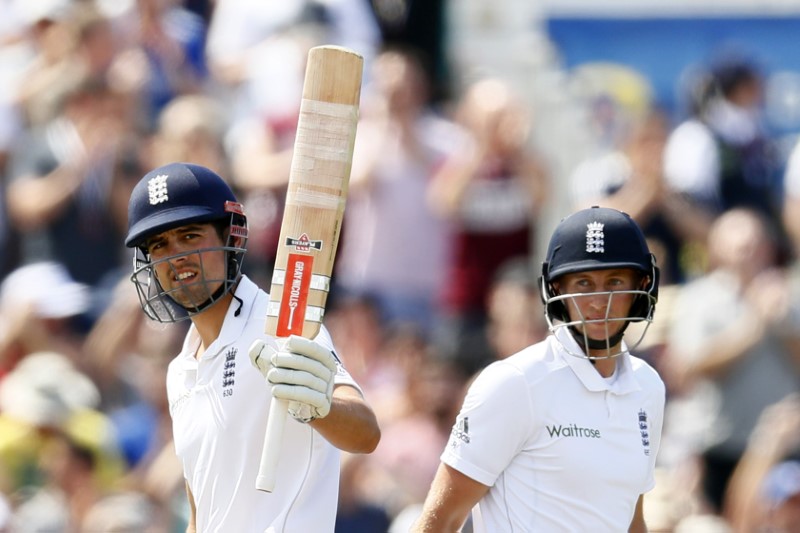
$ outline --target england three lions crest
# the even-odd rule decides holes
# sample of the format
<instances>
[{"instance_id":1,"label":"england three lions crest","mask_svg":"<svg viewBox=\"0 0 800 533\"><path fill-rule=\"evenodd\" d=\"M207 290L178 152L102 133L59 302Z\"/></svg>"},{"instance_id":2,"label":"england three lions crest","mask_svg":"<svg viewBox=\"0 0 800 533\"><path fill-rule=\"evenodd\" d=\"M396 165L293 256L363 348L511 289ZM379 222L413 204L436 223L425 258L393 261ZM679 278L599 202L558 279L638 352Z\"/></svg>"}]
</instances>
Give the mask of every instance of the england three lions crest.
<instances>
[{"instance_id":1,"label":"england three lions crest","mask_svg":"<svg viewBox=\"0 0 800 533\"><path fill-rule=\"evenodd\" d=\"M638 413L638 426L640 431L643 451L646 456L650 456L650 445L649 426L647 413L642 408Z\"/></svg>"}]
</instances>

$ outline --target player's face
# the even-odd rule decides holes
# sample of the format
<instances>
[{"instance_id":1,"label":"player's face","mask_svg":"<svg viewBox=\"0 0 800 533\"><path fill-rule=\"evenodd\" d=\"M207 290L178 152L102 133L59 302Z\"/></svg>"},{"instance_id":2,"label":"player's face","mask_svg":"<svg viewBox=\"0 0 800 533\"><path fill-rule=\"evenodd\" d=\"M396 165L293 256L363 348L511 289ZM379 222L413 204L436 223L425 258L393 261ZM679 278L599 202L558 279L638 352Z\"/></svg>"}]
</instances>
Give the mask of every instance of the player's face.
<instances>
[{"instance_id":1,"label":"player's face","mask_svg":"<svg viewBox=\"0 0 800 533\"><path fill-rule=\"evenodd\" d=\"M565 300L570 320L577 323L575 328L592 340L604 341L619 332L625 324L624 318L628 317L635 295L625 291L639 290L642 276L632 269L611 269L565 274L554 283L560 295L573 295Z\"/></svg>"},{"instance_id":2,"label":"player's face","mask_svg":"<svg viewBox=\"0 0 800 533\"><path fill-rule=\"evenodd\" d=\"M166 293L179 304L188 308L196 307L207 301L221 285L226 276L225 267L225 252L217 249L223 245L222 240L215 226L207 224L192 224L166 231L151 238L146 243L146 248L154 268L156 277Z\"/></svg>"}]
</instances>

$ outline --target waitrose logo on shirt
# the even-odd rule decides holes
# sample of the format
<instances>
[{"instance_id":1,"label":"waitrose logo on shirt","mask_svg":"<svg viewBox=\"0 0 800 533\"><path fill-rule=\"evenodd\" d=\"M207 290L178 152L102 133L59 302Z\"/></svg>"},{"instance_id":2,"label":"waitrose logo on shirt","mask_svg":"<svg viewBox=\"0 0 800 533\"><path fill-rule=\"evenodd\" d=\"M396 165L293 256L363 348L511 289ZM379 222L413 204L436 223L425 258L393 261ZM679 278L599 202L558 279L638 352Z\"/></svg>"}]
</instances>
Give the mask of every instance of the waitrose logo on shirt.
<instances>
[{"instance_id":1,"label":"waitrose logo on shirt","mask_svg":"<svg viewBox=\"0 0 800 533\"><path fill-rule=\"evenodd\" d=\"M601 438L600 431L597 429L580 427L575 424L570 425L556 425L558 426L545 425L550 437L567 437L590 438Z\"/></svg>"}]
</instances>

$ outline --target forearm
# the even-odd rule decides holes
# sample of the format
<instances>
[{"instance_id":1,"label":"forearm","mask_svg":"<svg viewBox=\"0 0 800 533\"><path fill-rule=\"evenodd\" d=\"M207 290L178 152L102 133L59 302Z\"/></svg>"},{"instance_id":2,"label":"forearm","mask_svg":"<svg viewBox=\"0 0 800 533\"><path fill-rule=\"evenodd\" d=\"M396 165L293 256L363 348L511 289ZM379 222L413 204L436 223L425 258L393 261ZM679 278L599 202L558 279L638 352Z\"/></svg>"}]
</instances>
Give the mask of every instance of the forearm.
<instances>
[{"instance_id":1,"label":"forearm","mask_svg":"<svg viewBox=\"0 0 800 533\"><path fill-rule=\"evenodd\" d=\"M24 177L10 184L8 188L8 202L9 214L13 221L19 225L36 226L47 222L59 213L61 209L72 196L80 185L81 181L79 174L81 170L69 165L63 165L44 177Z\"/></svg>"},{"instance_id":2,"label":"forearm","mask_svg":"<svg viewBox=\"0 0 800 533\"><path fill-rule=\"evenodd\" d=\"M478 155L469 158L461 156L452 156L437 173L432 180L427 195L427 203L434 213L446 218L453 218L457 215L466 192L478 169Z\"/></svg>"},{"instance_id":3,"label":"forearm","mask_svg":"<svg viewBox=\"0 0 800 533\"><path fill-rule=\"evenodd\" d=\"M634 513L634 515L628 530L629 533L647 533L648 531L644 518L643 505L643 495L640 495L637 501Z\"/></svg>"},{"instance_id":4,"label":"forearm","mask_svg":"<svg viewBox=\"0 0 800 533\"><path fill-rule=\"evenodd\" d=\"M615 193L602 200L602 205L616 209L627 213L640 224L644 225L649 221L656 212L662 191L656 186L657 184L644 180L635 180L627 183Z\"/></svg>"},{"instance_id":5,"label":"forearm","mask_svg":"<svg viewBox=\"0 0 800 533\"><path fill-rule=\"evenodd\" d=\"M414 533L449 533L459 531L465 522L471 510L475 505L488 491L489 487L481 484L458 471L442 463L439 467L424 503L422 513L410 530Z\"/></svg>"},{"instance_id":6,"label":"forearm","mask_svg":"<svg viewBox=\"0 0 800 533\"><path fill-rule=\"evenodd\" d=\"M415 525L413 529L412 528L413 533L454 533L458 532L463 524L459 521L454 520L430 513L426 513Z\"/></svg>"},{"instance_id":7,"label":"forearm","mask_svg":"<svg viewBox=\"0 0 800 533\"><path fill-rule=\"evenodd\" d=\"M190 488L189 487L188 482L185 482L185 487L190 508L190 514L186 530L186 533L196 533L196 506L194 498Z\"/></svg>"},{"instance_id":8,"label":"forearm","mask_svg":"<svg viewBox=\"0 0 800 533\"><path fill-rule=\"evenodd\" d=\"M671 191L666 191L662 202L663 212L670 227L685 241L706 242L708 233L715 217L706 209L685 198L679 193Z\"/></svg>"},{"instance_id":9,"label":"forearm","mask_svg":"<svg viewBox=\"0 0 800 533\"><path fill-rule=\"evenodd\" d=\"M712 339L708 341L702 351L706 355L695 358L698 362L691 367L689 373L697 377L713 378L725 372L737 361L746 356L749 351L761 338L764 332L764 326L757 318L752 316L746 319L739 320Z\"/></svg>"},{"instance_id":10,"label":"forearm","mask_svg":"<svg viewBox=\"0 0 800 533\"><path fill-rule=\"evenodd\" d=\"M460 505L454 505L453 502L446 502L447 498L432 491L428 496L425 502L420 516L417 521L412 527L410 531L413 533L454 533L460 531L466 521L469 514L469 509L465 509Z\"/></svg>"},{"instance_id":11,"label":"forearm","mask_svg":"<svg viewBox=\"0 0 800 533\"><path fill-rule=\"evenodd\" d=\"M380 430L374 413L356 390L350 387L338 387L334 392L330 413L325 417L310 422L311 426L328 440L332 444L341 450L353 453L371 453L377 446L380 439Z\"/></svg>"}]
</instances>

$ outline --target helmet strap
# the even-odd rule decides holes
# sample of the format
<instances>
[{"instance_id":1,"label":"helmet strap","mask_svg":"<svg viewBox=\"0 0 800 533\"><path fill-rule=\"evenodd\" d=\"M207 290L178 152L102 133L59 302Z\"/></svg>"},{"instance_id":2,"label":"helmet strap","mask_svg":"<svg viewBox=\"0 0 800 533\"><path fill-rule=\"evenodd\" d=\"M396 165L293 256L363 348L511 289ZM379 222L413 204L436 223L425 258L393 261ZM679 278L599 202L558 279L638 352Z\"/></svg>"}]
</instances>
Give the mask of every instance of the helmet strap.
<instances>
[{"instance_id":1,"label":"helmet strap","mask_svg":"<svg viewBox=\"0 0 800 533\"><path fill-rule=\"evenodd\" d=\"M608 349L610 347L617 346L622 341L625 331L630 323L631 322L625 322L625 323L618 333L613 335L606 340L597 340L586 337L583 333L579 332L575 326L569 326L568 329L578 344L585 350L589 349L596 350Z\"/></svg>"},{"instance_id":2,"label":"helmet strap","mask_svg":"<svg viewBox=\"0 0 800 533\"><path fill-rule=\"evenodd\" d=\"M212 304L217 302L227 291L227 283L222 283L214 293L205 301L198 305L191 308L187 308L184 306L180 306L182 307L191 314L196 314L204 310L212 305ZM176 301L175 304L180 305Z\"/></svg>"}]
</instances>

